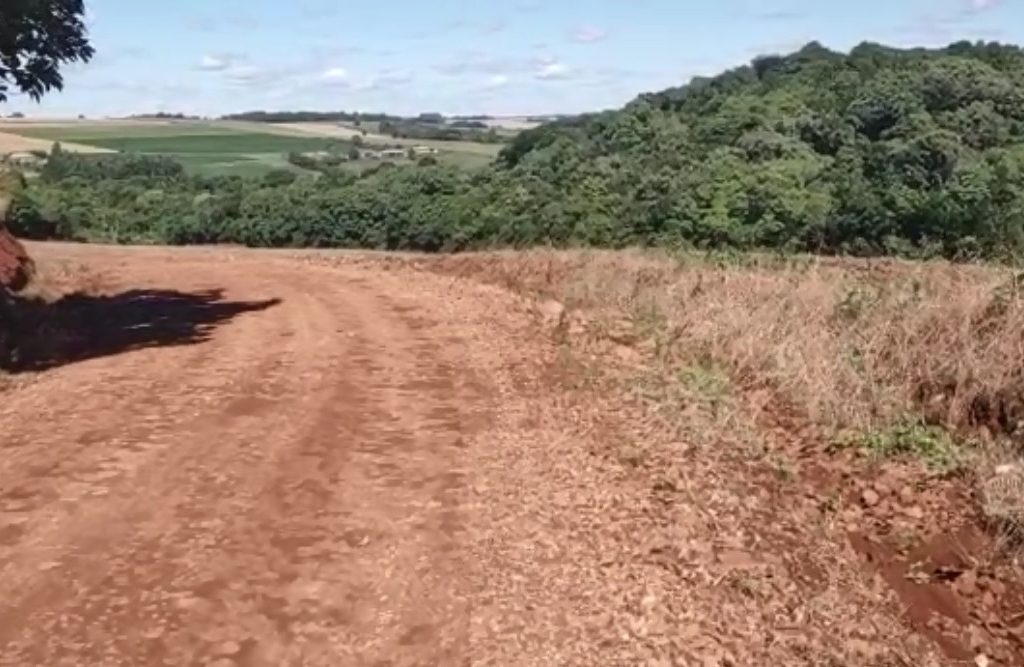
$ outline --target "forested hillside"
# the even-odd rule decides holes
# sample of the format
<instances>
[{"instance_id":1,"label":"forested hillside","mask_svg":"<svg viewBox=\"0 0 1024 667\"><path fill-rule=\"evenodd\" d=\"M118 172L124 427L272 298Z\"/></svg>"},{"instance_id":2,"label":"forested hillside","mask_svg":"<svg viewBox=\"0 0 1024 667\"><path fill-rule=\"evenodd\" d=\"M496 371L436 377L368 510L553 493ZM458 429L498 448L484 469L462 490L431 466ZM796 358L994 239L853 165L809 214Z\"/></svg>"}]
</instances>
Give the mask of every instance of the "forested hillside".
<instances>
[{"instance_id":1,"label":"forested hillside","mask_svg":"<svg viewBox=\"0 0 1024 667\"><path fill-rule=\"evenodd\" d=\"M580 218L607 221L621 237L668 242L681 238L698 245L767 246L829 252L987 254L1021 246L1024 185L1022 139L1024 115L1024 56L1017 47L963 43L939 51L891 49L865 43L844 56L813 43L787 57L766 57L717 77L640 98L620 112L602 114L536 130L521 136L503 156L506 169L541 173L586 210Z\"/></svg>"},{"instance_id":2,"label":"forested hillside","mask_svg":"<svg viewBox=\"0 0 1024 667\"><path fill-rule=\"evenodd\" d=\"M714 78L693 80L689 85L639 97L623 109L560 121L518 135L490 169L468 172L424 163L417 167L376 169L361 176L328 172L318 179L200 179L135 160L140 172L126 176L123 169L88 170L80 165L96 158L59 154L19 204L19 232L87 238L189 242L241 242L253 245L329 245L432 250L533 244L618 246L636 244L778 249L832 253L1001 258L1024 252L1024 53L1016 46L962 43L938 50L899 50L866 43L842 55L812 43L792 55L765 57Z\"/></svg>"}]
</instances>

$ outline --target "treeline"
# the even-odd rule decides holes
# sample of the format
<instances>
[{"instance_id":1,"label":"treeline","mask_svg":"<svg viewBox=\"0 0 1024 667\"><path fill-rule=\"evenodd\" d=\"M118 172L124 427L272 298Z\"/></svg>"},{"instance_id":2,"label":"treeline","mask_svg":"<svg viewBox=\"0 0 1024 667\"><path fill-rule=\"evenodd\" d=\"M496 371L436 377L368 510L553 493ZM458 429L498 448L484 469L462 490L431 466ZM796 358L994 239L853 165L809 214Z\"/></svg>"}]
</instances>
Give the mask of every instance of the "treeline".
<instances>
[{"instance_id":1,"label":"treeline","mask_svg":"<svg viewBox=\"0 0 1024 667\"><path fill-rule=\"evenodd\" d=\"M230 120L269 123L326 122L378 122L403 119L383 113L368 113L339 111L335 112L295 111L269 112L265 111L252 111L222 116L222 120Z\"/></svg>"},{"instance_id":2,"label":"treeline","mask_svg":"<svg viewBox=\"0 0 1024 667\"><path fill-rule=\"evenodd\" d=\"M753 248L858 255L895 254L914 257L1015 258L1024 253L1024 53L1013 45L959 43L938 50L900 50L866 43L843 55L812 43L792 55L761 58L746 66L675 89L642 96L619 111L560 120L516 136L491 168L469 172L435 166L381 167L357 176L328 168L321 176L274 180L198 179L137 158L57 156L19 202L23 233L34 225L72 238L187 243L205 242L453 250L498 245L666 245L701 248ZM79 162L122 159L137 162L90 168Z\"/></svg>"},{"instance_id":3,"label":"treeline","mask_svg":"<svg viewBox=\"0 0 1024 667\"><path fill-rule=\"evenodd\" d=\"M506 139L497 133L495 129L489 128L484 123L469 121L457 121L448 125L441 121L426 121L418 119L409 120L389 120L380 122L378 132L396 138L444 141L470 141L480 143L503 143Z\"/></svg>"},{"instance_id":4,"label":"treeline","mask_svg":"<svg viewBox=\"0 0 1024 667\"><path fill-rule=\"evenodd\" d=\"M157 113L134 114L127 117L131 119L142 120L203 120L202 117L195 115L189 115L179 112L175 113L169 112L155 112Z\"/></svg>"},{"instance_id":5,"label":"treeline","mask_svg":"<svg viewBox=\"0 0 1024 667\"><path fill-rule=\"evenodd\" d=\"M535 211L523 210L519 219L510 218L506 206L486 199L493 193L510 187L496 170L470 171L424 163L419 166L398 167L386 162L357 174L341 169L324 169L318 177L275 171L261 178L191 176L177 165L161 158L115 155L94 156L58 151L49 161L33 184L17 198L9 225L14 233L27 238L57 238L91 242L195 244L202 243L237 243L257 247L339 247L452 251L495 244L520 245L541 242L547 232L531 223Z\"/></svg>"}]
</instances>

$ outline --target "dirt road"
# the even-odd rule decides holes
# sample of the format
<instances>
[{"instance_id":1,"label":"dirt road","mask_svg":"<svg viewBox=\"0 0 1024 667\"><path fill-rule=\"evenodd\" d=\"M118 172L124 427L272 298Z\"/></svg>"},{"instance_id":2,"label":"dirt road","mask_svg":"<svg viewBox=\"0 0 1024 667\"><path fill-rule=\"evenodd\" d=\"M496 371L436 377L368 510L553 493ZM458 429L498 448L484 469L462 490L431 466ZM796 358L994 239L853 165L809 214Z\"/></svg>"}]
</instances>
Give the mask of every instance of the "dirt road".
<instances>
[{"instance_id":1,"label":"dirt road","mask_svg":"<svg viewBox=\"0 0 1024 667\"><path fill-rule=\"evenodd\" d=\"M543 665L939 664L933 647L905 627L893 600L859 575L859 558L845 544L824 541L798 512L787 518L748 477L746 458L727 459L690 445L611 391L575 391L559 376L571 366L585 379L589 360L564 360L549 311L497 287L379 259L213 249L168 250L36 245L29 250L62 292L85 286L88 296L60 300L49 308L58 326L26 344L22 363L31 370L0 395L0 665L176 666Z\"/></svg>"},{"instance_id":2,"label":"dirt road","mask_svg":"<svg viewBox=\"0 0 1024 667\"><path fill-rule=\"evenodd\" d=\"M203 664L216 660L246 665L459 664L467 649L467 563L457 547L465 530L462 450L488 409L472 382L472 369L458 368L460 340L436 335L428 307L403 296L393 283L373 284L364 273L204 253L175 255L36 248L43 260L82 258L101 268L105 291L122 295L88 313L99 339L124 343L89 360L56 368L5 398L0 409L0 665Z\"/></svg>"}]
</instances>

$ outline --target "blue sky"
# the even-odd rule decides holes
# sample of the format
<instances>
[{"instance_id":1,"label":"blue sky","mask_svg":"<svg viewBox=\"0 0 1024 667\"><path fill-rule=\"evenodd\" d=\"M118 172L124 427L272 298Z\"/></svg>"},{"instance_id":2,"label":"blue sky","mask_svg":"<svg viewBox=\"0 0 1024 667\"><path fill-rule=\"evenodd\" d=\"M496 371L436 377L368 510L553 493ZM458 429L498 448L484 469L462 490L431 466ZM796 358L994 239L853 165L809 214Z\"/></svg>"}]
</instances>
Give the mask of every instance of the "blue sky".
<instances>
[{"instance_id":1,"label":"blue sky","mask_svg":"<svg viewBox=\"0 0 1024 667\"><path fill-rule=\"evenodd\" d=\"M575 112L620 106L639 93L681 84L698 74L713 74L764 53L790 51L813 39L833 48L846 49L865 39L896 45L942 45L964 38L1024 43L1024 0L582 0L356 0L175 0L88 0L90 34L98 54L92 63L67 69L65 90L38 103L15 97L0 112L24 111L33 116L120 115L161 110L209 115L252 109L340 109L408 114L430 111L507 115Z\"/></svg>"}]
</instances>

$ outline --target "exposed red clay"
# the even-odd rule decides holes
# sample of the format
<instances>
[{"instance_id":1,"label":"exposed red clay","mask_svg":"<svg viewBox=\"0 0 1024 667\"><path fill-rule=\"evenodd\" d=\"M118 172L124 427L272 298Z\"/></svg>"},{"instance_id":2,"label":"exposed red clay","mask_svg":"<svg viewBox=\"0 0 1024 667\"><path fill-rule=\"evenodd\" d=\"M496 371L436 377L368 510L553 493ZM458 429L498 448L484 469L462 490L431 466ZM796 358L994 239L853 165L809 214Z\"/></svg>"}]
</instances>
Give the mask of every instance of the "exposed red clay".
<instances>
[{"instance_id":1,"label":"exposed red clay","mask_svg":"<svg viewBox=\"0 0 1024 667\"><path fill-rule=\"evenodd\" d=\"M87 294L55 301L47 323L75 330L64 342L27 342L23 351L30 373L0 400L0 665L216 665L220 667L383 665L946 665L987 655L994 665L1015 664L1015 590L1001 570L965 561L940 543L906 555L886 546L887 525L910 503L926 512L919 529L951 524L928 493L881 494L878 505L840 516L822 509L834 485L855 500L869 483L899 489L897 471L851 479L852 461L830 460L810 428L784 408L762 410L756 443L771 448L772 458L756 458L723 431L711 442L686 442L705 431L675 425L591 376L586 364L609 362L582 342L566 358L567 315L469 277L434 274L398 260L352 255L209 249L117 248L32 244L39 265L85 267ZM933 587L953 587L954 599L902 594L903 578L924 555L941 560L922 573ZM611 359L634 374L641 354L618 343ZM769 462L786 453L799 482L786 481ZM932 633L929 619L946 614L956 627ZM845 532L867 535L854 552ZM880 564L865 569L857 551ZM684 404L680 416L704 418ZM77 287L64 275L63 292Z\"/></svg>"}]
</instances>

